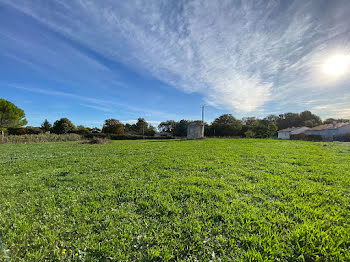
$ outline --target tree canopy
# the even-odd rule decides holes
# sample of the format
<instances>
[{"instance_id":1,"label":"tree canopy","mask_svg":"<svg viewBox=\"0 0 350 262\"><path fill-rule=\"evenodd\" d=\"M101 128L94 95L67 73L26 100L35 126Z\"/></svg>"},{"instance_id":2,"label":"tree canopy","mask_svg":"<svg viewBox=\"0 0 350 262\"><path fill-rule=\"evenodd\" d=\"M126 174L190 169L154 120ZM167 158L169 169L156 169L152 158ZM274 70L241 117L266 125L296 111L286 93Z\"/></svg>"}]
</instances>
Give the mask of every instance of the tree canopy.
<instances>
[{"instance_id":1,"label":"tree canopy","mask_svg":"<svg viewBox=\"0 0 350 262\"><path fill-rule=\"evenodd\" d=\"M76 128L74 124L67 118L61 118L61 119L54 122L52 129L54 133L59 134L64 134L72 132L76 130Z\"/></svg>"},{"instance_id":2,"label":"tree canopy","mask_svg":"<svg viewBox=\"0 0 350 262\"><path fill-rule=\"evenodd\" d=\"M41 125L40 129L45 132L51 131L52 126L50 122L46 119L45 120Z\"/></svg>"},{"instance_id":3,"label":"tree canopy","mask_svg":"<svg viewBox=\"0 0 350 262\"><path fill-rule=\"evenodd\" d=\"M103 126L102 131L104 133L116 134L120 135L124 134L124 127L122 123L119 120L115 119L111 118L113 119L109 119L105 120L105 122Z\"/></svg>"},{"instance_id":4,"label":"tree canopy","mask_svg":"<svg viewBox=\"0 0 350 262\"><path fill-rule=\"evenodd\" d=\"M0 129L4 128L15 127L19 127L23 126L27 124L27 120L26 120L24 111L11 102L4 99L0 99Z\"/></svg>"},{"instance_id":5,"label":"tree canopy","mask_svg":"<svg viewBox=\"0 0 350 262\"><path fill-rule=\"evenodd\" d=\"M242 128L242 121L237 119L230 114L225 114L215 119L212 125L213 132L215 136L239 136Z\"/></svg>"}]
</instances>

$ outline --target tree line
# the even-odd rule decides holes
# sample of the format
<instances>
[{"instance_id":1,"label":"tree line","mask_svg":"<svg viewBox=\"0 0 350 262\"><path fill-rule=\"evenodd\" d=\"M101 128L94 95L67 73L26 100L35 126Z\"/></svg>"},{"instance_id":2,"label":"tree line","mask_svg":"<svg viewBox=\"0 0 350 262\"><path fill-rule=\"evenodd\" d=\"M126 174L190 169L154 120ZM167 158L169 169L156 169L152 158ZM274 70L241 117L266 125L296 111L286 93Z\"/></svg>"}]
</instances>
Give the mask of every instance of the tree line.
<instances>
[{"instance_id":1,"label":"tree line","mask_svg":"<svg viewBox=\"0 0 350 262\"><path fill-rule=\"evenodd\" d=\"M38 127L23 127L27 122L24 111L5 99L0 99L0 128L2 132L7 129L8 134L20 135L27 134L37 134L45 132L51 132L57 134L65 134L69 133L88 134L100 133L120 135L133 135L152 136L158 131L155 127L147 122L144 118L139 118L135 124L123 123L118 120L113 118L105 120L102 129L85 127L81 125L76 126L67 118L62 118L56 121L52 125L47 119ZM215 119L212 123L204 123L204 132L206 137L241 137L264 138L278 135L277 131L285 128L306 126L307 127L314 127L321 124L327 124L335 122L348 122L348 119L339 119L329 118L323 121L320 117L308 111L304 111L300 113L286 113L278 115L269 115L265 118L245 117L241 119L237 119L231 114L224 114ZM165 132L177 137L183 137L187 136L187 127L192 121L182 119L181 121L169 120L161 122L158 126L159 132Z\"/></svg>"},{"instance_id":2,"label":"tree line","mask_svg":"<svg viewBox=\"0 0 350 262\"><path fill-rule=\"evenodd\" d=\"M323 124L333 123L334 121L339 122L348 122L348 119L339 119L329 118L324 121L322 121L320 117L308 111L304 111L300 113L286 113L278 115L269 115L265 118L249 117L245 117L242 119L237 119L231 114L224 114L215 119L211 124L204 123L204 134L208 137L240 137L263 138L277 136L277 131L280 130L291 127L299 127L303 126L310 127L314 127ZM170 120L159 123L158 129L162 132L168 132L175 136L183 137L187 135L187 125L192 121L184 120L177 121L171 120Z\"/></svg>"}]
</instances>

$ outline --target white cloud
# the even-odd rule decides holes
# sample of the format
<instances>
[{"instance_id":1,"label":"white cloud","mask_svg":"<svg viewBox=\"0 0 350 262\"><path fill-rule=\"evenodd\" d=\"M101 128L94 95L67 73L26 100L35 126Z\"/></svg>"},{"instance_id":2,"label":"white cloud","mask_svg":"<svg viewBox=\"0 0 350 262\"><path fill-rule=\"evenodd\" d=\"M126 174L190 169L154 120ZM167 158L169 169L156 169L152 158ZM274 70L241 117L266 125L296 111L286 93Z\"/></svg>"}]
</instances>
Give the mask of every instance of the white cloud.
<instances>
[{"instance_id":1,"label":"white cloud","mask_svg":"<svg viewBox=\"0 0 350 262\"><path fill-rule=\"evenodd\" d=\"M350 102L340 102L336 103L333 103L324 105L320 105L316 106L311 109L314 113L321 115L325 118L332 118L336 117L341 118L350 119Z\"/></svg>"},{"instance_id":2,"label":"white cloud","mask_svg":"<svg viewBox=\"0 0 350 262\"><path fill-rule=\"evenodd\" d=\"M341 85L326 78L319 73L320 64L336 49L350 53L350 46L342 43L350 40L346 33L350 27L346 20L350 5L336 1L321 1L314 5L310 2L300 1L235 1L220 1L204 0L159 2L155 1L86 1L51 2L44 5L41 1L19 1L2 0L28 14L55 30L114 60L125 64L146 74L151 73L154 77L186 92L196 92L202 94L209 105L241 112L256 112L265 108L271 103L282 110L288 104L300 107L313 100L314 109L324 100L320 98L344 88L349 82L350 78L345 79ZM326 10L328 16L322 16Z\"/></svg>"}]
</instances>

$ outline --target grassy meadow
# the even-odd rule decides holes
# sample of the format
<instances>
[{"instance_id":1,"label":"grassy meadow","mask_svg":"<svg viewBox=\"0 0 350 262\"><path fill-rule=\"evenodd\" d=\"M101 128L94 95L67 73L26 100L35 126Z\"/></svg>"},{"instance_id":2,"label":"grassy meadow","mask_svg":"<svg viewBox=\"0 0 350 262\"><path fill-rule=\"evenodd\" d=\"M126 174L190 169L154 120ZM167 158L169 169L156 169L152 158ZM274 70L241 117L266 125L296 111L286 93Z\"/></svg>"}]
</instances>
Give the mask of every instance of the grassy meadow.
<instances>
[{"instance_id":1,"label":"grassy meadow","mask_svg":"<svg viewBox=\"0 0 350 262\"><path fill-rule=\"evenodd\" d=\"M247 139L208 139L199 141L161 140L116 141L103 145L92 145L75 142L42 143L34 144L0 144L0 232L1 242L0 261L211 261L350 261L350 143L316 143L312 142Z\"/></svg>"}]
</instances>

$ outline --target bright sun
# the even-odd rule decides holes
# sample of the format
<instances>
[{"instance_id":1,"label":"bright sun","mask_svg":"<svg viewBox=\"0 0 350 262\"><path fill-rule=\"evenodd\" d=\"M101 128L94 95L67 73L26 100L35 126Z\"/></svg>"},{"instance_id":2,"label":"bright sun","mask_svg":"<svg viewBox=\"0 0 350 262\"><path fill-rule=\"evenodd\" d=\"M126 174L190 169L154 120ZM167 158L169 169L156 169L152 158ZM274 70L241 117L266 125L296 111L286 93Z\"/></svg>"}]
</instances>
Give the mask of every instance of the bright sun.
<instances>
[{"instance_id":1,"label":"bright sun","mask_svg":"<svg viewBox=\"0 0 350 262\"><path fill-rule=\"evenodd\" d=\"M332 57L331 57L324 63L323 67L323 71L329 75L338 76L343 74L350 69L350 55L336 55Z\"/></svg>"}]
</instances>

